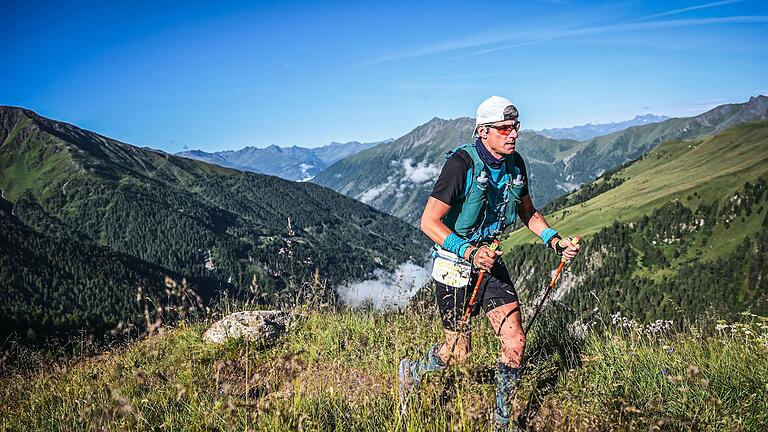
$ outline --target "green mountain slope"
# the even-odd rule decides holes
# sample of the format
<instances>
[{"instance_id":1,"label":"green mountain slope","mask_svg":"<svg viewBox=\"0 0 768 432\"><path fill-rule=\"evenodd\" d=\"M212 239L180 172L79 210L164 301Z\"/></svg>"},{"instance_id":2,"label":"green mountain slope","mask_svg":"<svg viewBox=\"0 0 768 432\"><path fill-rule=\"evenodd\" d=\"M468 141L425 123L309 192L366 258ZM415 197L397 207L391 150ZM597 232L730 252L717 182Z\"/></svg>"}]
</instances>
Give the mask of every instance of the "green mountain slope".
<instances>
[{"instance_id":1,"label":"green mountain slope","mask_svg":"<svg viewBox=\"0 0 768 432\"><path fill-rule=\"evenodd\" d=\"M44 337L55 336L65 337L74 330L87 329L91 334L100 335L121 325L126 329L135 326L142 327L143 316L142 302L136 299L140 287L142 296L165 300L165 278L169 277L179 282L184 278L180 274L104 247L94 246L67 239L47 236L31 229L11 214L12 204L0 198L0 273L3 301L0 305L0 338L4 339L14 332L24 341L34 343L42 342ZM208 300L219 284L212 280L196 278L188 281L203 302Z\"/></svg>"},{"instance_id":2,"label":"green mountain slope","mask_svg":"<svg viewBox=\"0 0 768 432\"><path fill-rule=\"evenodd\" d=\"M517 150L525 159L528 165L532 196L535 205L542 206L594 179L606 171L639 157L661 143L666 141L695 139L721 131L732 125L764 119L768 116L768 97L758 95L745 103L724 105L695 117L669 119L663 122L632 127L584 142L551 139L532 133L523 133L518 140ZM399 217L413 224L417 224L434 181L443 165L445 152L471 139L474 120L467 118L452 120L434 119L391 143L382 144L340 161L318 174L313 181L370 204L376 208Z\"/></svg>"},{"instance_id":3,"label":"green mountain slope","mask_svg":"<svg viewBox=\"0 0 768 432\"><path fill-rule=\"evenodd\" d=\"M694 141L675 141L662 144L634 163L597 180L586 188L598 188L602 185L617 185L585 201L578 201L579 191L563 198L559 204L562 208L547 215L548 219L555 222L563 231L589 235L616 221L630 221L651 213L654 209L672 201L678 200L687 206L694 208L702 203L709 204L724 198L729 199L747 182L753 182L768 173L768 122L762 121L732 128L715 136ZM510 245L518 244L532 236L521 229L508 239Z\"/></svg>"},{"instance_id":4,"label":"green mountain slope","mask_svg":"<svg viewBox=\"0 0 768 432\"><path fill-rule=\"evenodd\" d=\"M21 222L43 234L105 247L187 276L212 278L223 284L231 283L236 291L248 290L256 283L268 302L279 303L297 295L294 289L309 281L330 291L336 284L353 279L362 279L378 268L392 269L406 260L419 260L428 246L424 236L405 223L328 189L312 184L296 183L269 176L241 172L128 145L76 127L44 118L30 111L17 108L0 107L0 189Z\"/></svg>"},{"instance_id":5,"label":"green mountain slope","mask_svg":"<svg viewBox=\"0 0 768 432\"><path fill-rule=\"evenodd\" d=\"M768 219L768 120L733 127L712 137L691 141L675 141L662 144L637 161L604 176L576 192L552 204L560 209L547 214L548 222L566 235L580 234L586 236L585 256L574 262L574 276L566 281L557 295L582 309L590 309L597 300L617 310L627 310L644 319L696 316L711 307L731 312L749 310L765 313L768 309L768 267L765 263ZM540 246L529 230L519 229L504 240L505 258L521 275L532 274L535 265L554 260L550 252ZM541 276L521 277L520 284L530 287L541 286L546 278Z\"/></svg>"}]
</instances>

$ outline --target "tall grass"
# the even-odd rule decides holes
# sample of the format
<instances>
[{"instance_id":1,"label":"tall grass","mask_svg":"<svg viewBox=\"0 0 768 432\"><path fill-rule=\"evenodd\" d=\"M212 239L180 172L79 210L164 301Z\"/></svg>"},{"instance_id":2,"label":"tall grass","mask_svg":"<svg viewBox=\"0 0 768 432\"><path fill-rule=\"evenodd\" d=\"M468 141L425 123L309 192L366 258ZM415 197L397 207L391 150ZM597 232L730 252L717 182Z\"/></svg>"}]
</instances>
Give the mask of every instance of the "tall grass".
<instances>
[{"instance_id":1,"label":"tall grass","mask_svg":"<svg viewBox=\"0 0 768 432\"><path fill-rule=\"evenodd\" d=\"M214 346L201 340L206 325L185 323L126 347L85 358L6 374L0 381L0 430L87 430L416 431L466 431L489 430L494 396L493 373L499 346L484 319L474 322L472 357L468 364L428 378L404 416L400 416L395 369L401 356L415 357L440 338L442 331L438 317L422 311L380 313L373 311L297 311L296 325L276 346L264 347L240 340ZM582 326L571 311L555 305L548 308L530 334L525 375L512 404L519 424L531 430L768 430L768 324L764 318L746 315L742 323L705 326L688 325L681 329L632 325L608 318Z\"/></svg>"}]
</instances>

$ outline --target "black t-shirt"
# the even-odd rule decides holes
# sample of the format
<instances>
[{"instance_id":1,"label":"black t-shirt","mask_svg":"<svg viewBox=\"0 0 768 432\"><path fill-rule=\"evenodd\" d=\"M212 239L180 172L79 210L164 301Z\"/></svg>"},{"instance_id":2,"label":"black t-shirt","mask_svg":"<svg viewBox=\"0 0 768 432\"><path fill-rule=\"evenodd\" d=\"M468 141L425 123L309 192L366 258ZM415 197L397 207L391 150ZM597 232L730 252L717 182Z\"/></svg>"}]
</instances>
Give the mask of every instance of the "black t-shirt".
<instances>
[{"instance_id":1,"label":"black t-shirt","mask_svg":"<svg viewBox=\"0 0 768 432\"><path fill-rule=\"evenodd\" d=\"M448 205L454 205L459 199L463 199L466 183L468 170L472 167L473 164L471 156L466 151L462 150L451 155L446 162L437 180L430 196L435 198ZM527 176L527 171L523 160L519 153L515 152L507 157L513 157L515 165L520 169L520 172L526 182L521 192L521 197L529 195Z\"/></svg>"}]
</instances>

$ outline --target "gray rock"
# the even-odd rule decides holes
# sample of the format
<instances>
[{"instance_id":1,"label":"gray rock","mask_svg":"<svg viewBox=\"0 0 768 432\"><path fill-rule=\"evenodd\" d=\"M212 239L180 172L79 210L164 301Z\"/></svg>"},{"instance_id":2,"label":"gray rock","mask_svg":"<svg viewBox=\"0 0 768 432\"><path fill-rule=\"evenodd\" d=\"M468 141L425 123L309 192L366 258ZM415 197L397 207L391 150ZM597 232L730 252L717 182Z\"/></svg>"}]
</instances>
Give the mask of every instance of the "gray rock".
<instances>
[{"instance_id":1,"label":"gray rock","mask_svg":"<svg viewBox=\"0 0 768 432\"><path fill-rule=\"evenodd\" d=\"M203 335L204 340L215 343L223 343L229 339L243 338L246 340L261 343L265 345L270 345L276 342L287 330L290 324L291 316L288 312L279 310L270 310L266 311L245 311L233 313L213 324Z\"/></svg>"}]
</instances>

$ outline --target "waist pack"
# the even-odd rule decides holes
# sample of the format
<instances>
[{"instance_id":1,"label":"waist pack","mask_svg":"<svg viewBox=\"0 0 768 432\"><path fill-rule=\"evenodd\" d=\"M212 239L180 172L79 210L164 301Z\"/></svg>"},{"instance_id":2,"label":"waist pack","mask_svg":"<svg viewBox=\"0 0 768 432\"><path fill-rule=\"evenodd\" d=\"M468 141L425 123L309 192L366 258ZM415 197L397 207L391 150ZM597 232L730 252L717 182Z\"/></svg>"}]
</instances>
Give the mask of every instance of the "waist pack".
<instances>
[{"instance_id":1,"label":"waist pack","mask_svg":"<svg viewBox=\"0 0 768 432\"><path fill-rule=\"evenodd\" d=\"M448 286L455 287L464 287L469 284L471 272L471 267L468 262L454 254L439 247L435 247L433 255L434 259L432 274L433 279Z\"/></svg>"}]
</instances>

